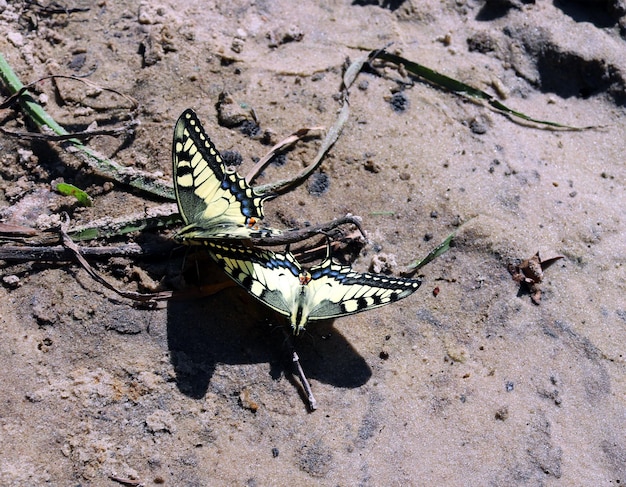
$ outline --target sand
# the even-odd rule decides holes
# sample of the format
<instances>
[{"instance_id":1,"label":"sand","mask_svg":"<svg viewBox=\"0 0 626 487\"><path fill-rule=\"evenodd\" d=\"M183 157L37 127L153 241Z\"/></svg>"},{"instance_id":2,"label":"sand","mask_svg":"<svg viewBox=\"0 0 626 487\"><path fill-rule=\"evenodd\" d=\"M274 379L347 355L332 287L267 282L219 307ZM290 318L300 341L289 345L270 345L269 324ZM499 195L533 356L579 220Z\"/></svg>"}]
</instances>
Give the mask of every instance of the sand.
<instances>
[{"instance_id":1,"label":"sand","mask_svg":"<svg viewBox=\"0 0 626 487\"><path fill-rule=\"evenodd\" d=\"M321 166L329 188L318 196L306 185L266 204L267 221L275 226L323 222L351 213L361 216L370 241L353 267L364 272L378 251L395 260L394 275L457 229L454 248L421 270L422 289L392 306L312 326L295 344L320 408L309 413L291 369L282 333L267 323L277 317L236 287L204 298L172 301L153 309L138 306L100 286L75 263L2 262L0 296L0 484L8 486L71 485L219 485L612 486L626 483L626 292L624 219L626 168L626 55L624 3L494 1L316 2L164 2L73 2L67 7L89 7L87 11L54 12L21 2L0 5L0 51L25 84L48 74L77 75L138 100L138 126L133 138L94 137L88 144L121 164L171 179L170 155L173 124L184 108L194 108L219 149L243 155L242 174L269 149L262 139L219 124L215 106L222 91L253 110L263 133L278 141L300 127L331 126L336 118L343 63L393 42L389 50L486 91L504 103L535 118L598 129L561 132L529 126L424 83L400 84L396 69L360 75L350 95L351 114L341 136ZM21 141L1 134L0 207L3 222L40 227L68 210L73 225L139 213L164 203L95 176L56 143ZM117 126L129 107L122 97L68 80L39 82L35 90L50 114L68 129L82 130L95 120L100 128ZM90 260L109 281L127 290L182 289L183 252L168 258ZM541 258L564 257L545 271L538 306L506 269L540 252ZM320 141L311 138L287 153L285 166L271 166L257 182L265 184L295 173L314 157ZM95 206L84 209L50 189L61 178L90 192ZM91 243L97 245L169 241L177 227ZM3 109L7 129L26 132L21 111ZM222 280L217 268L202 267L212 280Z\"/></svg>"}]
</instances>

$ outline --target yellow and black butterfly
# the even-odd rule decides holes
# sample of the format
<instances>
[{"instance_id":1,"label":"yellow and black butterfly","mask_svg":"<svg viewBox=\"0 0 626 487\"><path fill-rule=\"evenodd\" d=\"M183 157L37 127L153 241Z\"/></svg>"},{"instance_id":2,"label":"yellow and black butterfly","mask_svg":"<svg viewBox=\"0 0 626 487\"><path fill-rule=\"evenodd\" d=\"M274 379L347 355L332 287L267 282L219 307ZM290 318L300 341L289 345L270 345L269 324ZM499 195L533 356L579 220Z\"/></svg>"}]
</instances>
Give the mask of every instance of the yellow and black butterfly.
<instances>
[{"instance_id":1,"label":"yellow and black butterfly","mask_svg":"<svg viewBox=\"0 0 626 487\"><path fill-rule=\"evenodd\" d=\"M324 320L357 313L389 304L409 296L420 287L422 281L415 279L390 277L383 275L354 272L350 267L333 263L330 254L330 246L327 255L323 262L305 271L290 251L278 252L229 243L208 242L207 247L212 257L224 271L230 277L258 300L289 319L294 334L298 335L303 331L309 321Z\"/></svg>"},{"instance_id":2,"label":"yellow and black butterfly","mask_svg":"<svg viewBox=\"0 0 626 487\"><path fill-rule=\"evenodd\" d=\"M275 197L275 194L260 195L234 170L226 167L219 153L207 135L193 110L186 109L175 124L172 155L175 192L179 211L185 225L177 234L177 238L187 243L201 243L207 240L246 239L257 237L265 237L282 234L280 230L260 227L260 222L263 218L263 203L267 200Z\"/></svg>"}]
</instances>

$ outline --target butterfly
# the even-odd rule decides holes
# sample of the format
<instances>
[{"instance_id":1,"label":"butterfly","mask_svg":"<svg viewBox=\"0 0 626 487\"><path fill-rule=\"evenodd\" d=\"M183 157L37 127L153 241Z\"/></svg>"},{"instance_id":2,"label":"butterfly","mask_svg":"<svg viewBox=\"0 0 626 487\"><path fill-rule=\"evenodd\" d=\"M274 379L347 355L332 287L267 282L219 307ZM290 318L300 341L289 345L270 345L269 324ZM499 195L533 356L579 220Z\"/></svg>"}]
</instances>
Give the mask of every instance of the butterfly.
<instances>
[{"instance_id":1,"label":"butterfly","mask_svg":"<svg viewBox=\"0 0 626 487\"><path fill-rule=\"evenodd\" d=\"M175 194L179 211L185 225L177 234L176 238L186 243L200 243L206 240L221 239L247 239L255 237L264 237L281 234L280 230L260 227L260 222L263 218L263 203L277 195L271 193L260 195L234 170L226 167L218 151L207 135L193 110L186 109L175 124L172 156Z\"/></svg>"},{"instance_id":2,"label":"butterfly","mask_svg":"<svg viewBox=\"0 0 626 487\"><path fill-rule=\"evenodd\" d=\"M254 297L280 314L289 319L294 335L299 335L305 328L309 321L324 320L357 313L389 304L409 296L420 287L421 281L417 279L389 277L385 275L355 272L350 267L334 263L330 255L330 246L326 258L320 263L305 271L290 251L278 252L229 243L228 245L213 241L206 244L212 257L228 276L245 289Z\"/></svg>"}]
</instances>

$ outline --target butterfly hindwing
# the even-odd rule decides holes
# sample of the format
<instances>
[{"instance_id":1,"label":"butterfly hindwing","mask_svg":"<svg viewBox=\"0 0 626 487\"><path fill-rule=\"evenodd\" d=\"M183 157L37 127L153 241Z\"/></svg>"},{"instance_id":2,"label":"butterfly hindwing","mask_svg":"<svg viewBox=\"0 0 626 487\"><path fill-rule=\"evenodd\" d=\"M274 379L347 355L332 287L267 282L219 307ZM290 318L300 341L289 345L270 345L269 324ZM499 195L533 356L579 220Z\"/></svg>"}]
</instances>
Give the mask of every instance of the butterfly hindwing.
<instances>
[{"instance_id":1,"label":"butterfly hindwing","mask_svg":"<svg viewBox=\"0 0 626 487\"><path fill-rule=\"evenodd\" d=\"M210 239L241 239L278 234L279 230L258 228L258 223L263 217L263 202L275 195L258 195L237 172L226 167L219 153L205 132L193 110L187 109L179 118L175 126L173 145L173 163L174 185L179 211L186 226L178 234L179 238L190 243Z\"/></svg>"},{"instance_id":2,"label":"butterfly hindwing","mask_svg":"<svg viewBox=\"0 0 626 487\"><path fill-rule=\"evenodd\" d=\"M293 293L297 290L294 286L298 281L298 276L301 271L300 265L290 253L278 253L267 250L246 247L241 245L224 245L217 243L211 242L207 244L211 256L228 276L241 286L253 296L280 314L288 317L290 313L290 304L293 300Z\"/></svg>"},{"instance_id":3,"label":"butterfly hindwing","mask_svg":"<svg viewBox=\"0 0 626 487\"><path fill-rule=\"evenodd\" d=\"M331 259L327 259L318 266L311 268L310 294L312 298L312 305L309 314L309 320L317 320L334 318L364 311L386 305L407 297L420 287L421 281L414 279L389 277L385 275L380 275L354 272L350 267L332 263Z\"/></svg>"}]
</instances>

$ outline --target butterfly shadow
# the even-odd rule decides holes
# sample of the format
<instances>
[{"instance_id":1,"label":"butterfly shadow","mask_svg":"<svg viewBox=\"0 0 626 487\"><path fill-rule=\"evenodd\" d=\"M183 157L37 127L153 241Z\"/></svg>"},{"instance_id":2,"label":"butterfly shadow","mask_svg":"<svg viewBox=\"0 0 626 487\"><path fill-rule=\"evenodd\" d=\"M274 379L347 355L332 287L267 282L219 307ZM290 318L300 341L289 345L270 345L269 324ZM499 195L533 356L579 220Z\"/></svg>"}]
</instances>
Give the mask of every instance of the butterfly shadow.
<instances>
[{"instance_id":1,"label":"butterfly shadow","mask_svg":"<svg viewBox=\"0 0 626 487\"><path fill-rule=\"evenodd\" d=\"M268 309L239 288L229 288L216 294L198 299L173 300L169 302L167 314L167 337L171 360L175 373L177 386L182 393L197 399L204 397L210 387L220 389L219 385L212 381L217 364L243 365L257 363L270 363L270 377L277 381L283 374L298 388L297 375L291 360L292 356L291 340L300 358L300 362L308 378L345 388L356 388L366 383L372 375L371 370L365 361L338 331L333 328L331 321L313 323L301 337L286 339L285 333L274 324L283 323Z\"/></svg>"}]
</instances>

